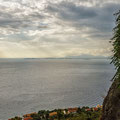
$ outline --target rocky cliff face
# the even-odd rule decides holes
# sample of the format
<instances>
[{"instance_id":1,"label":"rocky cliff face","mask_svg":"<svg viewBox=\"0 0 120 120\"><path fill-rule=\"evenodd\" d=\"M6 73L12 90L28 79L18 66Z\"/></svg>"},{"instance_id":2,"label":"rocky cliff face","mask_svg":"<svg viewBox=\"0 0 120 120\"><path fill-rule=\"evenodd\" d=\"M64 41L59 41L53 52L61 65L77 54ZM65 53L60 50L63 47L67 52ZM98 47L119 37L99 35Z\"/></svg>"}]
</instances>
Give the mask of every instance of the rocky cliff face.
<instances>
[{"instance_id":1,"label":"rocky cliff face","mask_svg":"<svg viewBox=\"0 0 120 120\"><path fill-rule=\"evenodd\" d=\"M108 94L104 100L103 105L102 117L101 120L120 120L120 79L116 79L116 81L115 79L112 85L109 90Z\"/></svg>"}]
</instances>

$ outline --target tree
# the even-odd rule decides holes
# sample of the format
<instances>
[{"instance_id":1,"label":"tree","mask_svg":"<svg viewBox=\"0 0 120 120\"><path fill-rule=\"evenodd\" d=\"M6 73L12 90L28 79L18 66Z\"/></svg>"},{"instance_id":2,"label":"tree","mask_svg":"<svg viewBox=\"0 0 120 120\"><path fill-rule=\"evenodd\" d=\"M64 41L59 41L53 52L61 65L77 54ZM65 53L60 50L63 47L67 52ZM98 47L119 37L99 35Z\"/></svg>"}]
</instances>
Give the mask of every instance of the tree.
<instances>
[{"instance_id":1,"label":"tree","mask_svg":"<svg viewBox=\"0 0 120 120\"><path fill-rule=\"evenodd\" d=\"M10 120L22 120L22 118L20 117L15 116L17 117L9 119Z\"/></svg>"},{"instance_id":2,"label":"tree","mask_svg":"<svg viewBox=\"0 0 120 120\"><path fill-rule=\"evenodd\" d=\"M113 51L113 55L112 60L111 64L112 62L115 66L117 70L117 71L114 77L113 76L113 80L120 78L120 10L119 12L115 14L116 18L116 27L112 30L114 31L114 35L112 39L113 40L112 44L113 42L113 48L114 46Z\"/></svg>"},{"instance_id":3,"label":"tree","mask_svg":"<svg viewBox=\"0 0 120 120\"><path fill-rule=\"evenodd\" d=\"M116 18L116 27L112 30L114 31L114 35L111 42L112 42L113 48L113 53L112 62L115 66L116 67L116 71L117 71L114 77L113 78L113 82L109 90L107 95L104 100L103 105L102 115L101 120L119 120L120 118L120 10L119 12L115 14Z\"/></svg>"},{"instance_id":4,"label":"tree","mask_svg":"<svg viewBox=\"0 0 120 120\"><path fill-rule=\"evenodd\" d=\"M61 109L59 109L57 110L57 114L58 120L60 120L64 115L64 114Z\"/></svg>"},{"instance_id":5,"label":"tree","mask_svg":"<svg viewBox=\"0 0 120 120\"><path fill-rule=\"evenodd\" d=\"M82 111L80 107L79 107L77 111L77 112L79 115Z\"/></svg>"}]
</instances>

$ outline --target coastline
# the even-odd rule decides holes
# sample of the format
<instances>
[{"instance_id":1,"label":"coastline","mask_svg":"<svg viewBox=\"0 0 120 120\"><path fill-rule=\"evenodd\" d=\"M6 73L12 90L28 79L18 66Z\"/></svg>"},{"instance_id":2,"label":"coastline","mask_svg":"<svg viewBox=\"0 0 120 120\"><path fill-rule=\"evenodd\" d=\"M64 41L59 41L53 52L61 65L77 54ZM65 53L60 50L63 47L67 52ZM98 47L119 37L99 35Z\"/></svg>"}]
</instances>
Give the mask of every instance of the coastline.
<instances>
[{"instance_id":1,"label":"coastline","mask_svg":"<svg viewBox=\"0 0 120 120\"><path fill-rule=\"evenodd\" d=\"M7 119L10 120L96 120L100 119L101 115L102 107L103 106L98 104L96 107L92 107L84 106L80 108L81 107L68 108L62 109L46 110L41 110L37 112L31 113L26 114L21 117L19 116L17 116L13 118Z\"/></svg>"}]
</instances>

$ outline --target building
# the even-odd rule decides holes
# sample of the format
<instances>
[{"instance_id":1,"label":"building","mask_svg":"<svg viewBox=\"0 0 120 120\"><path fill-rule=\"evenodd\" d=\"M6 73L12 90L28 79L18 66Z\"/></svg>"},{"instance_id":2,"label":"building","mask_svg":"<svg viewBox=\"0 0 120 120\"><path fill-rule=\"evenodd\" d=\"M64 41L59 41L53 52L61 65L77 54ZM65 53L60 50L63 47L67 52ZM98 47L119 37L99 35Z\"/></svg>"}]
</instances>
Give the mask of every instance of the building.
<instances>
[{"instance_id":1,"label":"building","mask_svg":"<svg viewBox=\"0 0 120 120\"><path fill-rule=\"evenodd\" d=\"M92 109L89 108L85 109L85 111L92 111L90 110Z\"/></svg>"},{"instance_id":2,"label":"building","mask_svg":"<svg viewBox=\"0 0 120 120\"><path fill-rule=\"evenodd\" d=\"M29 113L31 114L27 114L23 115L24 119L22 120L33 120L33 118L31 116L37 113Z\"/></svg>"},{"instance_id":3,"label":"building","mask_svg":"<svg viewBox=\"0 0 120 120\"><path fill-rule=\"evenodd\" d=\"M35 112L33 113L23 115L24 118L28 117L32 117L30 116L36 114Z\"/></svg>"},{"instance_id":4,"label":"building","mask_svg":"<svg viewBox=\"0 0 120 120\"><path fill-rule=\"evenodd\" d=\"M103 106L98 104L96 107L97 108L101 108L101 110Z\"/></svg>"},{"instance_id":5,"label":"building","mask_svg":"<svg viewBox=\"0 0 120 120\"><path fill-rule=\"evenodd\" d=\"M65 114L68 114L68 110L63 110L64 115Z\"/></svg>"},{"instance_id":6,"label":"building","mask_svg":"<svg viewBox=\"0 0 120 120\"><path fill-rule=\"evenodd\" d=\"M25 117L24 120L33 120L33 118L31 117Z\"/></svg>"},{"instance_id":7,"label":"building","mask_svg":"<svg viewBox=\"0 0 120 120\"><path fill-rule=\"evenodd\" d=\"M68 113L76 113L78 109L79 108L68 108Z\"/></svg>"},{"instance_id":8,"label":"building","mask_svg":"<svg viewBox=\"0 0 120 120\"><path fill-rule=\"evenodd\" d=\"M52 116L58 115L57 114L57 112L53 112L49 113L50 118Z\"/></svg>"},{"instance_id":9,"label":"building","mask_svg":"<svg viewBox=\"0 0 120 120\"><path fill-rule=\"evenodd\" d=\"M94 107L93 106L93 111L98 111L98 108Z\"/></svg>"}]
</instances>

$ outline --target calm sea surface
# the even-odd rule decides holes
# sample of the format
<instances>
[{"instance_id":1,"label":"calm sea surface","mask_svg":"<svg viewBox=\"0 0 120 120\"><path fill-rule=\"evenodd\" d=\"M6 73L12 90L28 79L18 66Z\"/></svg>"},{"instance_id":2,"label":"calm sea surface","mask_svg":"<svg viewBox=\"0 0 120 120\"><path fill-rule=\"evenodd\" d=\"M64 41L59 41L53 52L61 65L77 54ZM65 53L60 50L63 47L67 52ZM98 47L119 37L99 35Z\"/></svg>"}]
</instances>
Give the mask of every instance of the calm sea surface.
<instances>
[{"instance_id":1,"label":"calm sea surface","mask_svg":"<svg viewBox=\"0 0 120 120\"><path fill-rule=\"evenodd\" d=\"M26 113L35 112L42 109L51 109L60 108L86 106L94 106L98 104L102 104L103 100L103 96L105 96L108 89L111 83L110 81L114 74L115 73L114 66L109 64L111 60L103 59L0 59L0 120L6 120L17 115L22 115Z\"/></svg>"}]
</instances>

